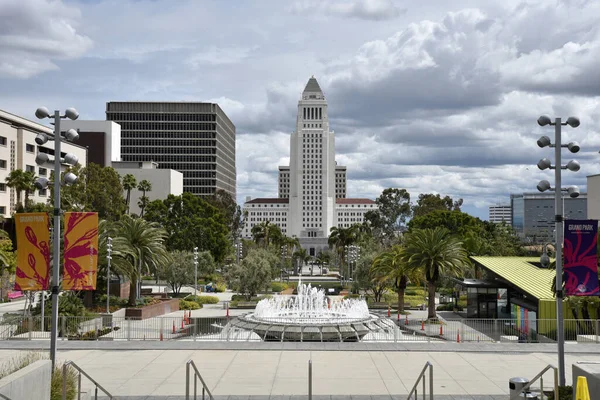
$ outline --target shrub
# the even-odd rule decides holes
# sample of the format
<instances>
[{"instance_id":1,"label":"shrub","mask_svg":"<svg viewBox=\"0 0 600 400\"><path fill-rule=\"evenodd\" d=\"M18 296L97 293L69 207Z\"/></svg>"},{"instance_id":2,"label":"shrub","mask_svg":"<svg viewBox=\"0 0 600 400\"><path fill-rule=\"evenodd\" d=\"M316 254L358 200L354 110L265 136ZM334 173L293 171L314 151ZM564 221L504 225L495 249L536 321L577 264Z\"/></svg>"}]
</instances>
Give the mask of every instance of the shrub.
<instances>
[{"instance_id":1,"label":"shrub","mask_svg":"<svg viewBox=\"0 0 600 400\"><path fill-rule=\"evenodd\" d=\"M119 297L111 295L109 299L109 306L112 307L123 307L127 305L128 299L123 299ZM104 306L106 303L106 298L107 298L106 294L104 294L99 297L99 305Z\"/></svg>"},{"instance_id":2,"label":"shrub","mask_svg":"<svg viewBox=\"0 0 600 400\"><path fill-rule=\"evenodd\" d=\"M195 301L191 301L183 300L184 299L180 300L179 305L180 310L196 310L202 308L202 306L196 302Z\"/></svg>"},{"instance_id":3,"label":"shrub","mask_svg":"<svg viewBox=\"0 0 600 400\"><path fill-rule=\"evenodd\" d=\"M280 282L272 282L271 284L271 288L272 292L276 292L277 293L281 292L284 290L288 289L288 285L284 283Z\"/></svg>"},{"instance_id":4,"label":"shrub","mask_svg":"<svg viewBox=\"0 0 600 400\"><path fill-rule=\"evenodd\" d=\"M408 296L414 296L418 294L416 290L411 289L407 289L406 291L405 289L405 295Z\"/></svg>"},{"instance_id":5,"label":"shrub","mask_svg":"<svg viewBox=\"0 0 600 400\"><path fill-rule=\"evenodd\" d=\"M62 400L63 382L63 364L59 365L56 365L51 377L51 400ZM66 398L69 400L75 400L77 395L77 386L78 376L77 371L73 368L68 368L66 376L67 386L66 394L67 394Z\"/></svg>"},{"instance_id":6,"label":"shrub","mask_svg":"<svg viewBox=\"0 0 600 400\"><path fill-rule=\"evenodd\" d=\"M217 293L222 293L226 291L227 289L226 283L220 282L215 285L215 289Z\"/></svg>"},{"instance_id":7,"label":"shrub","mask_svg":"<svg viewBox=\"0 0 600 400\"><path fill-rule=\"evenodd\" d=\"M192 296L194 295L185 298L186 301L191 301L195 302L199 304L216 304L219 302L219 298L216 296L207 295L201 296Z\"/></svg>"},{"instance_id":8,"label":"shrub","mask_svg":"<svg viewBox=\"0 0 600 400\"><path fill-rule=\"evenodd\" d=\"M446 304L442 304L438 306L437 306L436 310L439 311L453 311L454 309L454 304L452 303L448 303Z\"/></svg>"}]
</instances>

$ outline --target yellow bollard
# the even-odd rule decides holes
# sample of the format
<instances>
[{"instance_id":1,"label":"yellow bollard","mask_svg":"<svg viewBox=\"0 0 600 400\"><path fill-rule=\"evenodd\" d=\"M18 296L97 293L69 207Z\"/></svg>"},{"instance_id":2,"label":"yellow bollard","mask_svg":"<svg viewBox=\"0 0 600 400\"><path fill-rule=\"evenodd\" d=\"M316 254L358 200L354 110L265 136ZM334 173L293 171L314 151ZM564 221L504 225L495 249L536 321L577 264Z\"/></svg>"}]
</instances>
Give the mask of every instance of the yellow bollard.
<instances>
[{"instance_id":1,"label":"yellow bollard","mask_svg":"<svg viewBox=\"0 0 600 400\"><path fill-rule=\"evenodd\" d=\"M590 400L589 390L588 387L587 380L585 376L578 376L577 381L576 396L575 400Z\"/></svg>"}]
</instances>

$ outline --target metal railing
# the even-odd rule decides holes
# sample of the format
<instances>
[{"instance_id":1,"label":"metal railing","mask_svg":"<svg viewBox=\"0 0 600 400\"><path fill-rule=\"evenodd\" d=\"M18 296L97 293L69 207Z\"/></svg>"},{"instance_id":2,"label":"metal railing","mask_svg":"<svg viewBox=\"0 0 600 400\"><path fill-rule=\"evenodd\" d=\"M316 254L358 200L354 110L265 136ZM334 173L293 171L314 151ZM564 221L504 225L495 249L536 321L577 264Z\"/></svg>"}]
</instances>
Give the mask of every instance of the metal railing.
<instances>
[{"instance_id":1,"label":"metal railing","mask_svg":"<svg viewBox=\"0 0 600 400\"><path fill-rule=\"evenodd\" d=\"M0 394L0 399L7 400L12 400L12 399L1 393Z\"/></svg>"},{"instance_id":2,"label":"metal railing","mask_svg":"<svg viewBox=\"0 0 600 400\"><path fill-rule=\"evenodd\" d=\"M308 362L308 400L312 400L312 361L311 358Z\"/></svg>"},{"instance_id":3,"label":"metal railing","mask_svg":"<svg viewBox=\"0 0 600 400\"><path fill-rule=\"evenodd\" d=\"M103 315L94 317L59 317L58 332L59 340L128 341L146 340L155 341L181 340L196 341L207 341L260 342L266 340L301 341L354 341L382 343L433 342L438 341L469 343L485 342L494 343L556 343L556 319L525 320L515 319L450 319L422 320L403 316L399 319L385 316L376 321L358 322L354 319L335 318L336 321L312 319L301 328L287 323L285 318L267 318L266 322L280 328L265 331L253 330L243 321L235 317L178 317L165 316L141 320ZM0 340L50 340L51 318L32 317L10 316L10 318L0 318ZM600 344L600 320L569 320L564 321L565 339L572 342ZM315 326L316 321L320 323L320 327Z\"/></svg>"},{"instance_id":4,"label":"metal railing","mask_svg":"<svg viewBox=\"0 0 600 400\"><path fill-rule=\"evenodd\" d=\"M196 400L197 398L197 380L199 379L202 385L202 400L205 400L205 394L208 393L209 399L214 400L214 398L211 393L208 387L202 377L195 364L193 360L189 360L186 364L186 392L185 399L190 400L190 365L194 371L194 382L193 399Z\"/></svg>"},{"instance_id":5,"label":"metal railing","mask_svg":"<svg viewBox=\"0 0 600 400\"><path fill-rule=\"evenodd\" d=\"M538 400L543 400L545 396L543 388L543 376L548 370L552 369L554 372L553 376L554 380L554 399L559 399L558 382L558 369L552 365L548 365L539 373L527 384L516 394L510 397L510 400L516 400L520 398L522 394L526 392L539 378L540 382L540 392L541 398Z\"/></svg>"},{"instance_id":6,"label":"metal railing","mask_svg":"<svg viewBox=\"0 0 600 400\"><path fill-rule=\"evenodd\" d=\"M68 367L74 367L78 372L78 376L77 399L80 400L81 398L81 380L82 374L95 385L94 395L94 399L97 400L98 398L98 388L111 400L116 398L113 396L96 381L81 368L71 361L67 361L63 366L62 398L62 400L67 400L67 381Z\"/></svg>"},{"instance_id":7,"label":"metal railing","mask_svg":"<svg viewBox=\"0 0 600 400\"><path fill-rule=\"evenodd\" d=\"M418 377L417 380L408 395L407 400L411 400L414 392L414 399L417 400L418 398L418 386L420 382L422 382L423 392L423 400L427 399L426 398L426 376L425 374L428 368L429 370L429 387L430 391L429 395L429 399L432 400L434 399L433 388L433 365L428 361L425 365Z\"/></svg>"}]
</instances>

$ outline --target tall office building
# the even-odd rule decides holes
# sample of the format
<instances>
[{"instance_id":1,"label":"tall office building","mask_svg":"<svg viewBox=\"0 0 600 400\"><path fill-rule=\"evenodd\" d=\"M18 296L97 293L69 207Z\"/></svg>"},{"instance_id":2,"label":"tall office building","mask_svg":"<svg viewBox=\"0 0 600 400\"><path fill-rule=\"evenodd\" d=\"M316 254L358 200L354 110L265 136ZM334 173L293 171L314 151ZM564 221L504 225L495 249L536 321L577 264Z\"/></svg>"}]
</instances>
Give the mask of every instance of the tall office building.
<instances>
[{"instance_id":1,"label":"tall office building","mask_svg":"<svg viewBox=\"0 0 600 400\"><path fill-rule=\"evenodd\" d=\"M512 227L520 236L533 242L548 241L554 240L555 218L555 197L554 193L535 193L511 194L511 215ZM582 193L576 198L571 198L567 195L563 195L562 199L563 205L563 217L566 219L587 219L587 193Z\"/></svg>"},{"instance_id":2,"label":"tall office building","mask_svg":"<svg viewBox=\"0 0 600 400\"><path fill-rule=\"evenodd\" d=\"M157 162L160 169L172 169L183 173L183 190L197 195L213 195L218 188L228 192L235 200L236 196L235 126L219 106L213 103L165 102L108 102L106 108L106 119L118 123L121 127L121 160L125 162Z\"/></svg>"},{"instance_id":3,"label":"tall office building","mask_svg":"<svg viewBox=\"0 0 600 400\"><path fill-rule=\"evenodd\" d=\"M290 166L279 166L279 198L271 198L248 199L244 205L248 217L242 234L247 237L251 236L252 227L265 221L278 225L286 236L299 238L301 246L307 249L312 256L327 248L327 241L332 227L346 228L354 224L363 222L365 213L376 209L375 201L368 199L356 199L346 198L346 167L336 165L335 156L335 136L329 125L327 101L316 79L312 77L308 82L298 103L296 127L290 138Z\"/></svg>"},{"instance_id":4,"label":"tall office building","mask_svg":"<svg viewBox=\"0 0 600 400\"><path fill-rule=\"evenodd\" d=\"M504 222L510 225L511 223L511 209L510 205L501 205L499 204L494 206L489 206L489 221L493 223L500 223Z\"/></svg>"}]
</instances>

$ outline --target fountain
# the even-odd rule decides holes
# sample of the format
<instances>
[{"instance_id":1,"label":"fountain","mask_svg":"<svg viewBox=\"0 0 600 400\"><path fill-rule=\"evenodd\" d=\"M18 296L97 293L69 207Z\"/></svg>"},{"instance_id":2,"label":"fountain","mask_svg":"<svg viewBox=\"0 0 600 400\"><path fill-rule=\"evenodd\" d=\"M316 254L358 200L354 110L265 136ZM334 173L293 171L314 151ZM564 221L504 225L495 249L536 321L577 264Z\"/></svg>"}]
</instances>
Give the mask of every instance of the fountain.
<instances>
[{"instance_id":1,"label":"fountain","mask_svg":"<svg viewBox=\"0 0 600 400\"><path fill-rule=\"evenodd\" d=\"M341 301L333 302L326 295L324 291L299 282L296 296L282 295L277 295L271 298L261 300L257 305L253 313L246 314L231 321L228 328L255 332L262 340L293 341L359 341L367 334L383 330L389 333L395 326L392 322L369 313L366 301L359 299L345 299Z\"/></svg>"}]
</instances>

